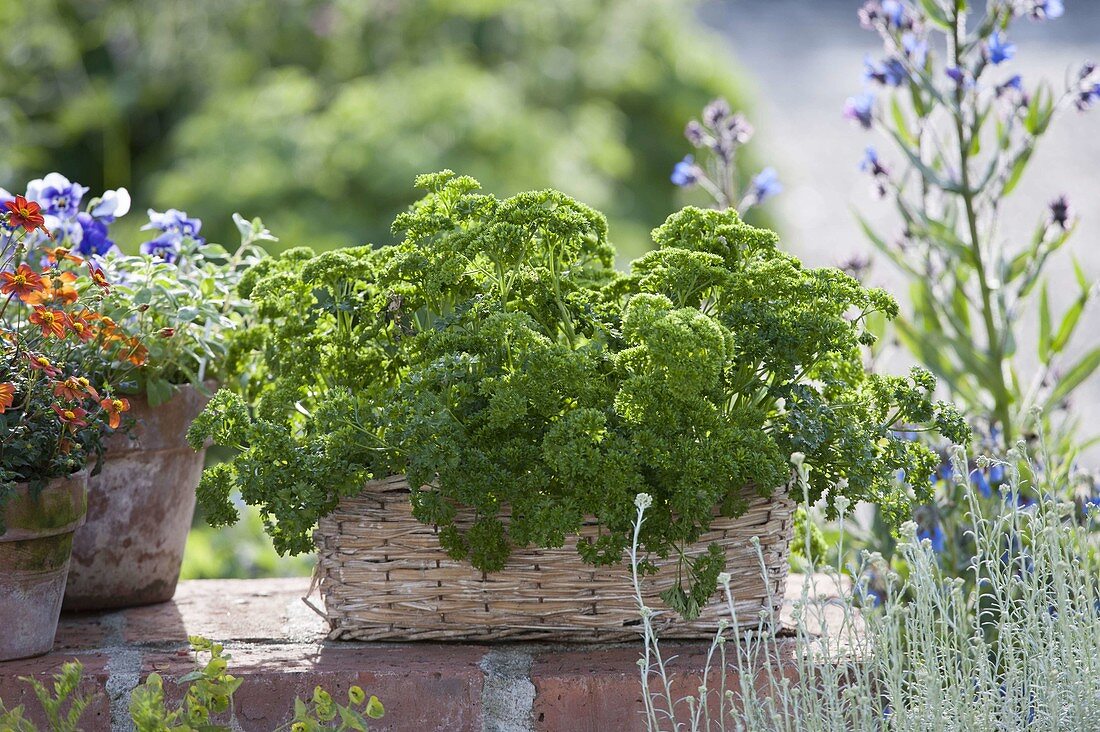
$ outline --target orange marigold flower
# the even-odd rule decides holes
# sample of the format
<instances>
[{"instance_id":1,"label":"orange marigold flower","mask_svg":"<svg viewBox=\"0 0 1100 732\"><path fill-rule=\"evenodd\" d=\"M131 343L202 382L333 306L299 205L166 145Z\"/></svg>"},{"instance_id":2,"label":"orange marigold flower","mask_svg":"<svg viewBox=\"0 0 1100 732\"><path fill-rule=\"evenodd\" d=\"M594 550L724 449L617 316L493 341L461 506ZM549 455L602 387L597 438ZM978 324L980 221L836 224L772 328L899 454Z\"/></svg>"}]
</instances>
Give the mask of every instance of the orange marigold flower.
<instances>
[{"instance_id":1,"label":"orange marigold flower","mask_svg":"<svg viewBox=\"0 0 1100 732\"><path fill-rule=\"evenodd\" d=\"M88 426L88 422L84 419L88 412L80 407L63 407L57 404L50 405L57 415L60 422L68 427L75 428Z\"/></svg>"},{"instance_id":2,"label":"orange marigold flower","mask_svg":"<svg viewBox=\"0 0 1100 732\"><path fill-rule=\"evenodd\" d=\"M9 212L9 223L13 228L22 227L28 232L32 232L37 229L42 229L49 237L49 233L44 224L45 220L38 202L28 201L24 196L18 195L14 199L4 204Z\"/></svg>"},{"instance_id":3,"label":"orange marigold flower","mask_svg":"<svg viewBox=\"0 0 1100 732\"><path fill-rule=\"evenodd\" d=\"M5 295L14 295L25 301L32 295L41 291L45 288L42 278L25 263L21 263L14 273L10 272L0 273L0 291Z\"/></svg>"},{"instance_id":4,"label":"orange marigold flower","mask_svg":"<svg viewBox=\"0 0 1100 732\"><path fill-rule=\"evenodd\" d=\"M56 376L61 372L46 356L39 354L29 354L27 358L32 369L41 371L51 378Z\"/></svg>"},{"instance_id":5,"label":"orange marigold flower","mask_svg":"<svg viewBox=\"0 0 1100 732\"><path fill-rule=\"evenodd\" d=\"M44 248L43 250L46 254L48 260L55 264L59 264L64 261L67 261L79 264L84 262L83 258L77 255L71 254L71 250L64 247L59 246L54 248Z\"/></svg>"},{"instance_id":6,"label":"orange marigold flower","mask_svg":"<svg viewBox=\"0 0 1100 732\"><path fill-rule=\"evenodd\" d=\"M121 422L121 414L130 410L130 404L128 400L124 398L104 398L99 404L107 413L109 417L108 423L110 428L117 429Z\"/></svg>"},{"instance_id":7,"label":"orange marigold flower","mask_svg":"<svg viewBox=\"0 0 1100 732\"><path fill-rule=\"evenodd\" d=\"M97 391L85 377L78 377L70 376L61 381L55 382L52 387L54 395L68 401L78 401L90 397L98 400L100 397Z\"/></svg>"},{"instance_id":8,"label":"orange marigold flower","mask_svg":"<svg viewBox=\"0 0 1100 732\"><path fill-rule=\"evenodd\" d=\"M76 382L84 391L87 395L94 399L100 399L100 396L98 392L86 377L78 376L79 377L74 377Z\"/></svg>"},{"instance_id":9,"label":"orange marigold flower","mask_svg":"<svg viewBox=\"0 0 1100 732\"><path fill-rule=\"evenodd\" d=\"M77 337L82 342L86 343L95 337L95 332L93 326L87 320L82 312L77 314L69 314L67 324L69 328Z\"/></svg>"},{"instance_id":10,"label":"orange marigold flower","mask_svg":"<svg viewBox=\"0 0 1100 732\"><path fill-rule=\"evenodd\" d=\"M144 366L148 359L148 349L135 337L130 337L128 344L129 351L125 355L126 360L135 366Z\"/></svg>"},{"instance_id":11,"label":"orange marigold flower","mask_svg":"<svg viewBox=\"0 0 1100 732\"><path fill-rule=\"evenodd\" d=\"M38 326L41 330L43 336L48 337L52 335L59 338L63 337L65 333L66 321L66 317L63 311L50 309L40 306L36 306L29 317L30 322Z\"/></svg>"},{"instance_id":12,"label":"orange marigold flower","mask_svg":"<svg viewBox=\"0 0 1100 732\"><path fill-rule=\"evenodd\" d=\"M14 384L7 382L5 383L0 383L0 413L5 412L7 408L11 407L14 400L15 389Z\"/></svg>"},{"instance_id":13,"label":"orange marigold flower","mask_svg":"<svg viewBox=\"0 0 1100 732\"><path fill-rule=\"evenodd\" d=\"M88 266L93 283L105 292L109 292L111 286L101 268L93 266L89 261Z\"/></svg>"},{"instance_id":14,"label":"orange marigold flower","mask_svg":"<svg viewBox=\"0 0 1100 732\"><path fill-rule=\"evenodd\" d=\"M53 272L43 279L43 289L23 298L24 302L34 305L41 305L53 302L58 302L65 305L75 303L80 297L75 285L78 278L73 272Z\"/></svg>"}]
</instances>

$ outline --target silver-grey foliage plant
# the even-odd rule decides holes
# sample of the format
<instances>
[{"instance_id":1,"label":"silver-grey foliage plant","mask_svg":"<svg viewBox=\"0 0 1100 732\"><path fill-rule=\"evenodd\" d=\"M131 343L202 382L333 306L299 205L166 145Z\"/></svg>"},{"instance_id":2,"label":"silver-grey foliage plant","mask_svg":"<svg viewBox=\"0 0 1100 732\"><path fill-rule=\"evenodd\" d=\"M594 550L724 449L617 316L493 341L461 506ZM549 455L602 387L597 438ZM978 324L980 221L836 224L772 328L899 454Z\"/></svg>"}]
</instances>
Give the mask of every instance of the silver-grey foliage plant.
<instances>
[{"instance_id":1,"label":"silver-grey foliage plant","mask_svg":"<svg viewBox=\"0 0 1100 732\"><path fill-rule=\"evenodd\" d=\"M1048 498L1021 510L1008 494L1003 511L984 516L975 489L966 482L975 531L974 583L966 583L943 572L928 539L919 540L913 523L906 526L899 549L908 567L908 576L887 572L886 592L870 595L861 577L883 560L868 553L852 584L835 567L806 582L792 614L797 628L794 643L764 632L745 632L757 619L738 618L725 575L725 597L730 617L715 634L698 686L685 695L683 685L668 672L652 622L657 613L646 607L634 585L644 632L644 650L639 665L649 731L702 732L743 730L754 732L928 731L1007 732L1014 730L1100 730L1100 564L1095 536L1067 518L1072 507ZM1007 494L1019 492L1022 480L1011 464L1023 447L1017 445L1009 456ZM644 522L650 498L642 493L636 502L638 527ZM792 458L803 486L810 470L799 454ZM821 585L847 588L839 594L816 591ZM1059 495L1054 486L1035 486L1045 495ZM1100 522L1100 510L1090 508L1089 521ZM640 562L635 541L632 566ZM965 464L961 450L954 460Z\"/></svg>"}]
</instances>

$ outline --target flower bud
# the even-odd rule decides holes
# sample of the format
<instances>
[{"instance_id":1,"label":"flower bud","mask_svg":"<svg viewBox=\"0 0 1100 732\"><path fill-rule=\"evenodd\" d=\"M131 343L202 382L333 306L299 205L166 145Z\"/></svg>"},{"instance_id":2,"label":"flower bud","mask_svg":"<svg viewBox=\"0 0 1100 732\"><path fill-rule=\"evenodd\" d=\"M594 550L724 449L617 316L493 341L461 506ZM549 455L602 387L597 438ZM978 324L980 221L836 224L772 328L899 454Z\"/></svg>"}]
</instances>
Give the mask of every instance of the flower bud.
<instances>
[{"instance_id":1,"label":"flower bud","mask_svg":"<svg viewBox=\"0 0 1100 732\"><path fill-rule=\"evenodd\" d=\"M158 331L158 336L162 338L171 338L175 333L175 328L170 327L166 327Z\"/></svg>"}]
</instances>

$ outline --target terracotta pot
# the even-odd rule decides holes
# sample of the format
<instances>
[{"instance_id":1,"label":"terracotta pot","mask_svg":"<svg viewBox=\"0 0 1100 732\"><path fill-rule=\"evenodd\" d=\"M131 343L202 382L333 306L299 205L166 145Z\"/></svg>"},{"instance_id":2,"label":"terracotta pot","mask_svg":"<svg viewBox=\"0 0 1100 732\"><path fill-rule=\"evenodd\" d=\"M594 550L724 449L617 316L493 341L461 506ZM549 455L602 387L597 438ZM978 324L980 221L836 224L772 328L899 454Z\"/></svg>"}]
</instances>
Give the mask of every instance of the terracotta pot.
<instances>
[{"instance_id":1,"label":"terracotta pot","mask_svg":"<svg viewBox=\"0 0 1100 732\"><path fill-rule=\"evenodd\" d=\"M203 468L205 451L195 452L184 439L189 426L210 398L192 386L184 386L167 402L152 409L144 398L131 398L131 414L138 422L129 436L118 434L109 439L102 471L89 479L88 519L76 536L64 606L66 610L92 610L144 605L171 600L177 584L186 540L193 518L196 499L195 491Z\"/></svg>"},{"instance_id":2,"label":"terracotta pot","mask_svg":"<svg viewBox=\"0 0 1100 732\"><path fill-rule=\"evenodd\" d=\"M66 583L74 532L85 520L87 504L87 470L51 481L36 494L27 484L19 484L3 508L5 531L0 537L0 619L4 628L0 634L0 661L36 656L49 652L52 648Z\"/></svg>"}]
</instances>

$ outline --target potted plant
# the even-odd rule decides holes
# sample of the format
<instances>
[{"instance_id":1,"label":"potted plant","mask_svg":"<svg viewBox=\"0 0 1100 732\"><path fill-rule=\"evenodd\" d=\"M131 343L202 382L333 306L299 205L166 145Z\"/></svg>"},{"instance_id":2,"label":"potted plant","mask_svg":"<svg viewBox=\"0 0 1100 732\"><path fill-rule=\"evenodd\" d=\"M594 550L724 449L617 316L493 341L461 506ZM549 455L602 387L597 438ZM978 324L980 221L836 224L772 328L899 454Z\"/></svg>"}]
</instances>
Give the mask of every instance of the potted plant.
<instances>
[{"instance_id":1,"label":"potted plant","mask_svg":"<svg viewBox=\"0 0 1100 732\"><path fill-rule=\"evenodd\" d=\"M107 458L98 474L89 479L88 518L75 538L65 608L87 610L138 605L168 600L173 596L194 511L194 493L204 461L204 453L191 450L185 440L187 425L201 410L226 372L232 334L248 305L235 297L237 279L262 253L256 242L272 238L259 222L235 217L242 244L233 253L201 237L201 221L173 208L163 213L150 210L143 229L151 233L135 255L124 255L112 237L113 222L128 213L131 201L124 188L85 201L88 189L54 172L27 185L27 199L38 201L54 239L30 238L28 258L44 257L46 244L54 247L62 277L71 278L74 271L90 266L112 284L103 290L102 313L110 322L123 323L131 330L132 350L126 362L97 364L101 378L119 384L129 409L129 428L107 440ZM50 292L53 300L67 296L67 291Z\"/></svg>"},{"instance_id":2,"label":"potted plant","mask_svg":"<svg viewBox=\"0 0 1100 732\"><path fill-rule=\"evenodd\" d=\"M125 359L130 351L130 337L123 328L107 324L99 311L106 282L84 270L79 274L56 269L56 260L41 266L27 262L27 239L47 237L39 205L22 197L4 197L0 221L0 441L0 615L5 625L0 637L0 661L35 655L51 650L66 581L74 532L85 521L88 461L102 455L104 433L117 426L128 405L108 384L94 382L98 365Z\"/></svg>"},{"instance_id":3,"label":"potted plant","mask_svg":"<svg viewBox=\"0 0 1100 732\"><path fill-rule=\"evenodd\" d=\"M191 428L190 439L237 447L237 457L206 471L198 491L213 523L233 521L232 488L260 507L279 552L309 551L317 522L322 588L335 636L358 638L619 638L635 634L621 561L631 541L635 494L654 497L641 539L649 573L666 564L650 588L689 621L704 612L721 570L744 579L737 600L759 612L783 583L790 535L790 454L805 453L815 498L827 488L877 503L901 517L909 500L893 478L903 470L921 494L938 460L926 447L895 432L930 425L955 440L966 433L958 412L932 400L933 378L917 369L908 378L871 376L862 368L863 320L873 312L896 315L895 301L834 269L808 270L776 247L777 236L742 223L736 213L685 208L654 231L655 249L618 274L602 215L555 191L525 193L503 201L477 193L476 181L445 172L420 179L429 194L394 224L405 240L395 247L349 249L317 255L299 248L258 264L241 283L257 307L256 361L263 364L244 396L221 390ZM677 627L687 634L714 631L706 617ZM762 582L753 535L772 581Z\"/></svg>"}]
</instances>

